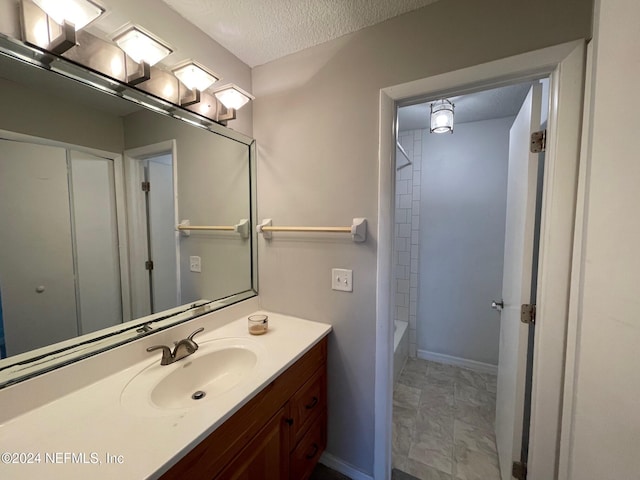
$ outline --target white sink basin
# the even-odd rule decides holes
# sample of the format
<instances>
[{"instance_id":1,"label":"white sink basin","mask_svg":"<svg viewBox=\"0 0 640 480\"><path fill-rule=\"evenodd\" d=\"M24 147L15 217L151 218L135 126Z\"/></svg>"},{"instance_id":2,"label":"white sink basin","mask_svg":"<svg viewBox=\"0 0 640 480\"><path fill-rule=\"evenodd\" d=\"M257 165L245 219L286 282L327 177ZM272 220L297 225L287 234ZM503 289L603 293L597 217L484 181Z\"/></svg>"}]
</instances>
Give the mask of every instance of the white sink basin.
<instances>
[{"instance_id":1,"label":"white sink basin","mask_svg":"<svg viewBox=\"0 0 640 480\"><path fill-rule=\"evenodd\" d=\"M161 366L159 355L152 363L137 374L125 387L121 395L121 404L133 413L143 415L155 415L174 412L178 409L198 408L212 400L250 381L258 372L261 359L264 355L264 349L259 343L243 338L225 338L201 343L195 353L170 365Z\"/></svg>"}]
</instances>

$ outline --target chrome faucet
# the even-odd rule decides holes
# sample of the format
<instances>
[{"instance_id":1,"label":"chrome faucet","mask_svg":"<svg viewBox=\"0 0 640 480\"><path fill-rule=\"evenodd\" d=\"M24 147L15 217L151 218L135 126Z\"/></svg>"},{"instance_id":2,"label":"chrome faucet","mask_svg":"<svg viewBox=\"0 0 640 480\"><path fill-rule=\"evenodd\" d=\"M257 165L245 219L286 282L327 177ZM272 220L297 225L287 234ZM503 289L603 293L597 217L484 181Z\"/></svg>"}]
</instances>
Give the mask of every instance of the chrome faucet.
<instances>
[{"instance_id":1,"label":"chrome faucet","mask_svg":"<svg viewBox=\"0 0 640 480\"><path fill-rule=\"evenodd\" d=\"M156 350L162 349L161 365L168 365L173 363L194 353L198 348L198 344L193 340L194 336L205 329L201 327L195 331L186 338L174 343L175 347L173 353L167 345L158 345L147 348L147 352L152 352Z\"/></svg>"}]
</instances>

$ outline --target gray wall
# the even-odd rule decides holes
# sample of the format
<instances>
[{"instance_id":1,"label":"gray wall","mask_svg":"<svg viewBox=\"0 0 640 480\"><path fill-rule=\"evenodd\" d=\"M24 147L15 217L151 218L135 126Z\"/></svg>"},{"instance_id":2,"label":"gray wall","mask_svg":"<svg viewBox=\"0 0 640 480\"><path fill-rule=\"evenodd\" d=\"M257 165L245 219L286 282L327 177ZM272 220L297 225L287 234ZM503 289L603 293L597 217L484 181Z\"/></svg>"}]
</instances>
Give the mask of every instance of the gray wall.
<instances>
[{"instance_id":1,"label":"gray wall","mask_svg":"<svg viewBox=\"0 0 640 480\"><path fill-rule=\"evenodd\" d=\"M249 200L249 172L248 147L236 141L153 112L142 111L124 117L126 149L136 148L175 139L177 152L178 205L179 220L189 219L192 225L235 225L242 218L250 219ZM251 260L250 241L232 232L192 232L190 237L180 237L182 303L203 299L217 299L251 288ZM190 271L189 258L192 254L202 258L202 269L200 273Z\"/></svg>"},{"instance_id":2,"label":"gray wall","mask_svg":"<svg viewBox=\"0 0 640 480\"><path fill-rule=\"evenodd\" d=\"M368 241L359 245L342 236L275 234L272 241L259 240L260 292L264 308L330 323L335 327L329 345L329 425L328 452L364 472L372 473L374 436L374 395L378 149L378 112L380 88L457 69L580 38L590 36L592 2L588 0L509 2L502 0L446 0L255 68L253 72L254 114L254 135L258 143L259 218L273 218L277 225L348 225L356 215L369 218ZM354 293L335 292L330 289L330 269L335 266L354 269Z\"/></svg>"},{"instance_id":3,"label":"gray wall","mask_svg":"<svg viewBox=\"0 0 640 480\"><path fill-rule=\"evenodd\" d=\"M423 138L420 219L420 261L418 315L417 330L419 355L421 350L496 365L498 362L500 315L489 307L492 299L500 300L502 288L509 137L509 130L513 122L512 117L456 125L453 134L435 135L423 129Z\"/></svg>"}]
</instances>

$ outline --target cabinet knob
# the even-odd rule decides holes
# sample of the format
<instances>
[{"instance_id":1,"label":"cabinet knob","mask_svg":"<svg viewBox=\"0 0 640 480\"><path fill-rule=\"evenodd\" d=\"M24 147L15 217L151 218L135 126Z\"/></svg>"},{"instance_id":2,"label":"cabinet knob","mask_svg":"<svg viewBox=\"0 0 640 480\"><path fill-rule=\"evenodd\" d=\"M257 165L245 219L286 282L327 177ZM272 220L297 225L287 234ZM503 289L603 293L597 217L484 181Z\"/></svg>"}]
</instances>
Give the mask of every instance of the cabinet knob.
<instances>
[{"instance_id":1,"label":"cabinet knob","mask_svg":"<svg viewBox=\"0 0 640 480\"><path fill-rule=\"evenodd\" d=\"M290 426L292 426L294 422L293 418L287 418L286 420L285 418L285 422Z\"/></svg>"},{"instance_id":2,"label":"cabinet knob","mask_svg":"<svg viewBox=\"0 0 640 480\"><path fill-rule=\"evenodd\" d=\"M318 443L313 443L313 450L310 454L306 455L306 459L310 460L311 459L317 454L319 447L317 444Z\"/></svg>"},{"instance_id":3,"label":"cabinet knob","mask_svg":"<svg viewBox=\"0 0 640 480\"><path fill-rule=\"evenodd\" d=\"M306 405L305 406L306 409L309 410L313 408L317 405L319 400L317 396L314 396L312 399L311 403Z\"/></svg>"}]
</instances>

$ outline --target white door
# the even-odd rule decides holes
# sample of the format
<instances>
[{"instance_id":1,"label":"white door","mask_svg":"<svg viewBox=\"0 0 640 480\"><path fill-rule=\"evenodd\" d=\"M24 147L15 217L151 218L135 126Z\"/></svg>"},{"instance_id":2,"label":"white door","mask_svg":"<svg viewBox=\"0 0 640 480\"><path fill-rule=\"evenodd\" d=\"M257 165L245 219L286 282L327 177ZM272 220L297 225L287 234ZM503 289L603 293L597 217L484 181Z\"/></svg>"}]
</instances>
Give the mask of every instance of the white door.
<instances>
[{"instance_id":1,"label":"white door","mask_svg":"<svg viewBox=\"0 0 640 480\"><path fill-rule=\"evenodd\" d=\"M7 354L14 355L77 336L78 332L69 203L66 150L62 148L4 140L0 140L0 264L0 289Z\"/></svg>"},{"instance_id":2,"label":"white door","mask_svg":"<svg viewBox=\"0 0 640 480\"><path fill-rule=\"evenodd\" d=\"M511 479L512 461L520 461L522 442L528 326L520 321L521 304L530 303L534 241L538 154L530 153L530 134L540 128L541 97L542 89L538 83L531 88L510 130L510 137L503 278L503 306L501 318L496 413L496 437L502 480Z\"/></svg>"},{"instance_id":3,"label":"white door","mask_svg":"<svg viewBox=\"0 0 640 480\"><path fill-rule=\"evenodd\" d=\"M176 225L174 202L173 181L173 171L171 154L165 154L160 156L148 158L148 179L151 185L148 197L149 206L148 210L150 257L154 263L152 274L153 301L154 313L175 307L179 304L177 296L178 289L177 280L177 246L175 225Z\"/></svg>"},{"instance_id":4,"label":"white door","mask_svg":"<svg viewBox=\"0 0 640 480\"><path fill-rule=\"evenodd\" d=\"M114 168L113 160L99 157L84 152L70 151L73 193L73 212L75 239L79 314L81 330L78 334L85 334L115 325L123 322L123 314L118 237Z\"/></svg>"}]
</instances>

